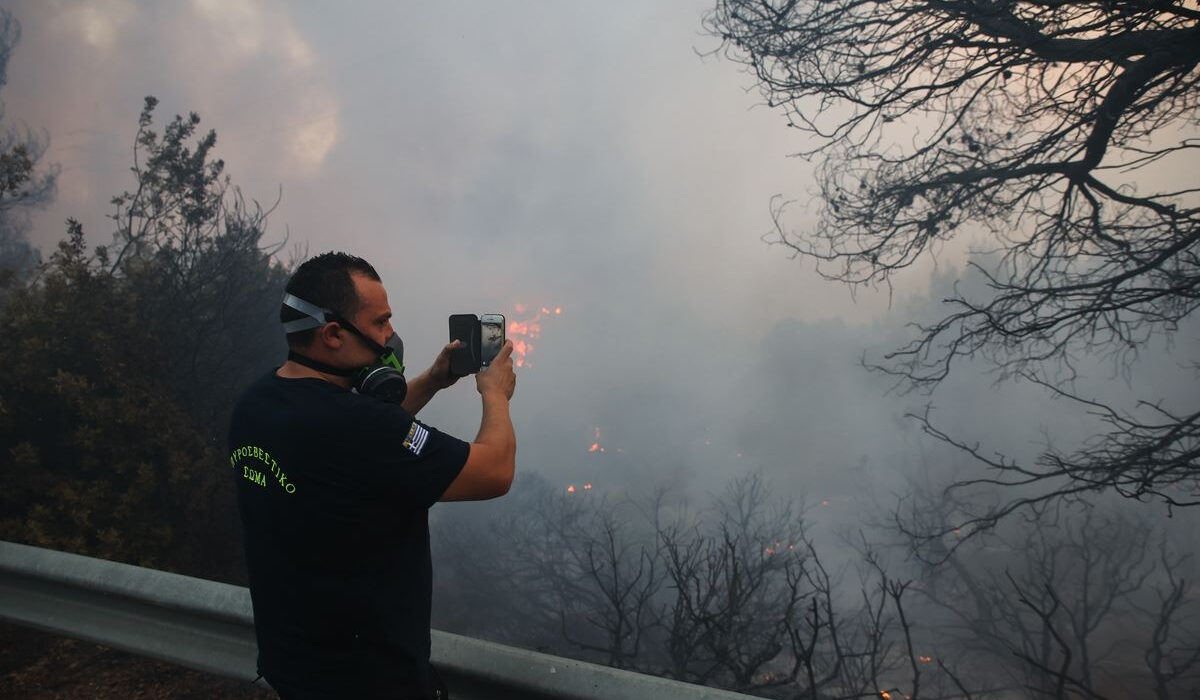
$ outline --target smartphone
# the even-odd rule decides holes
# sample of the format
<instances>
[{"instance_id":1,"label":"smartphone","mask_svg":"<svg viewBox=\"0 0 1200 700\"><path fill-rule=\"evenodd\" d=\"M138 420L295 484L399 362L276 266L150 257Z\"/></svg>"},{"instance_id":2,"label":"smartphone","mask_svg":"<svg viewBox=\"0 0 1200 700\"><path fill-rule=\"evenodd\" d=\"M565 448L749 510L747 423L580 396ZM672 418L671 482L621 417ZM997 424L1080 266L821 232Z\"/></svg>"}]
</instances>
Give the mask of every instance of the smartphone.
<instances>
[{"instance_id":1,"label":"smartphone","mask_svg":"<svg viewBox=\"0 0 1200 700\"><path fill-rule=\"evenodd\" d=\"M460 340L461 346L452 352L450 372L455 376L464 376L477 372L480 368L480 320L475 314L454 314L449 317L449 341Z\"/></svg>"},{"instance_id":2,"label":"smartphone","mask_svg":"<svg viewBox=\"0 0 1200 700\"><path fill-rule=\"evenodd\" d=\"M499 353L505 341L505 317L501 314L490 313L480 315L480 363L482 368L489 365Z\"/></svg>"}]
</instances>

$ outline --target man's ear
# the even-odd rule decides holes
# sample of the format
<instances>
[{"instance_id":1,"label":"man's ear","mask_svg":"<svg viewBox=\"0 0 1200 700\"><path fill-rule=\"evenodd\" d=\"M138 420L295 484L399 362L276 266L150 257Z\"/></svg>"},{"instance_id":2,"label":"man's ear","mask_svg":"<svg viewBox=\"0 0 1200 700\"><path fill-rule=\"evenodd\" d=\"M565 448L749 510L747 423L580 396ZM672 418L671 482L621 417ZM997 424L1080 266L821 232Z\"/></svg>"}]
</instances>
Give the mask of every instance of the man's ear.
<instances>
[{"instance_id":1,"label":"man's ear","mask_svg":"<svg viewBox=\"0 0 1200 700\"><path fill-rule=\"evenodd\" d=\"M343 330L338 322L330 322L318 328L316 334L316 340L330 349L339 349L343 343Z\"/></svg>"}]
</instances>

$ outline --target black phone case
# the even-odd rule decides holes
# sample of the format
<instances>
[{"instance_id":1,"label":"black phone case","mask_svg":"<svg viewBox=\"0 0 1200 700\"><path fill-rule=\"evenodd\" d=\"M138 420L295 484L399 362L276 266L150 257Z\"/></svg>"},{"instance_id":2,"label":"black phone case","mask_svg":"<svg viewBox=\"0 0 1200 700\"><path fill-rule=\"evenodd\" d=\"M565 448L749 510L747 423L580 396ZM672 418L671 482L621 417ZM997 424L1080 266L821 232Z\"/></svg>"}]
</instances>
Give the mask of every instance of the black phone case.
<instances>
[{"instance_id":1,"label":"black phone case","mask_svg":"<svg viewBox=\"0 0 1200 700\"><path fill-rule=\"evenodd\" d=\"M481 336L480 318L473 314L454 314L449 317L449 341L462 340L462 345L452 353L450 371L454 376L464 376L478 372L481 367L481 350L480 346Z\"/></svg>"}]
</instances>

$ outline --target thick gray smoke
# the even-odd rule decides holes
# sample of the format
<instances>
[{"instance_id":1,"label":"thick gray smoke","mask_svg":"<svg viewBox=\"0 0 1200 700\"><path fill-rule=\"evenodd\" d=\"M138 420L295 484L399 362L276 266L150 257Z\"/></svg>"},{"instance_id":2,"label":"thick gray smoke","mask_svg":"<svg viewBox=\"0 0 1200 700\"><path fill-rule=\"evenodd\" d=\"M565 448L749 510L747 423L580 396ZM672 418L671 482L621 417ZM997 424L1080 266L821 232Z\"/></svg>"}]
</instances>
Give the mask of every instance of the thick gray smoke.
<instances>
[{"instance_id":1,"label":"thick gray smoke","mask_svg":"<svg viewBox=\"0 0 1200 700\"><path fill-rule=\"evenodd\" d=\"M760 239L771 228L769 201L776 192L797 199L788 222L803 228L811 177L782 118L757 102L752 78L711 54L716 42L698 32L708 0L643 3L368 3L295 5L278 0L208 0L186 4L125 0L8 3L26 31L8 69L5 116L49 133L47 161L61 164L58 199L34 217L28 238L45 253L53 249L68 215L80 219L94 244L110 241L110 196L129 187L129 149L144 95L159 96L161 116L195 110L218 135L218 154L247 197L271 203L283 192L269 228L288 256L341 248L369 258L383 274L410 368L421 369L445 342L448 314L498 312L526 324L546 305L538 334L513 333L528 344L513 406L519 441L518 471L540 474L553 490L590 484L596 494L618 497L666 486L676 496L701 502L737 475L761 472L779 493L794 497L829 538L883 516L915 482L941 483L974 467L964 455L924 435L907 415L932 401L938 426L989 451L1028 461L1048 444L1068 449L1099 428L1096 418L1029 385L996 384L983 363L960 365L933 397L896 394L887 379L859 365L905 342L904 323L933 315L967 257L967 241L946 246L939 261L910 269L891 291L860 290L858 298ZM1195 324L1181 330L1172 346L1149 344L1129 375L1098 358L1077 358L1095 399L1135 392L1176 407L1196 389L1188 380L1200 334ZM473 438L480 408L469 378L426 409L425 420L462 438ZM502 510L502 504L439 506L439 518L470 508ZM1155 509L1165 528L1181 529Z\"/></svg>"}]
</instances>

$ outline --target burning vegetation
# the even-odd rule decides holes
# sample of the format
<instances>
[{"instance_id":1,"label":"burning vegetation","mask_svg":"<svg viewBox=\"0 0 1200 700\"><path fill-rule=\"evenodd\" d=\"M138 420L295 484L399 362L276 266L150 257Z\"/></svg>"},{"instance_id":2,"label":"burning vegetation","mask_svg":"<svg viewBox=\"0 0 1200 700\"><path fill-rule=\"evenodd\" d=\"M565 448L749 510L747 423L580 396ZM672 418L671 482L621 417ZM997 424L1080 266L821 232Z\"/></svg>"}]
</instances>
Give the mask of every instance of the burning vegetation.
<instances>
[{"instance_id":1,"label":"burning vegetation","mask_svg":"<svg viewBox=\"0 0 1200 700\"><path fill-rule=\"evenodd\" d=\"M588 453L605 453L606 449L600 444L601 434L600 428L596 427L594 430L594 438L592 443L588 449Z\"/></svg>"},{"instance_id":2,"label":"burning vegetation","mask_svg":"<svg viewBox=\"0 0 1200 700\"><path fill-rule=\"evenodd\" d=\"M542 306L530 316L521 318L527 314L529 306L517 302L514 306L515 315L507 322L507 335L513 344L513 362L518 367L524 367L529 366L529 355L534 347L534 341L539 338L544 320L553 316L561 316L562 310L561 306L552 307Z\"/></svg>"}]
</instances>

